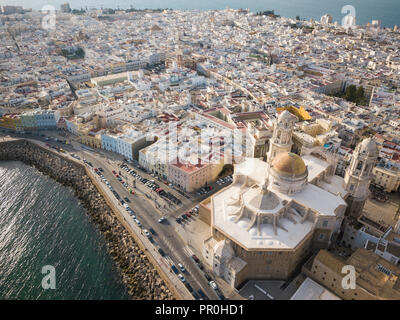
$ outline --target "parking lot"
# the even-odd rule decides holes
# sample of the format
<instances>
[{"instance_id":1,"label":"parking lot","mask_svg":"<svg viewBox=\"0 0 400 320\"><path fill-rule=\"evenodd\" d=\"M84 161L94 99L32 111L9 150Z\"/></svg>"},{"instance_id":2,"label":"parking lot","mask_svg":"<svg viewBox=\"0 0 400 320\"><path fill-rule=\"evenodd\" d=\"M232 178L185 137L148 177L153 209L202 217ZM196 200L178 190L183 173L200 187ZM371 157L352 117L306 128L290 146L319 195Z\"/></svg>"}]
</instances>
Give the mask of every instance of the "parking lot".
<instances>
[{"instance_id":1,"label":"parking lot","mask_svg":"<svg viewBox=\"0 0 400 320\"><path fill-rule=\"evenodd\" d=\"M283 287L284 281L278 280L250 280L240 289L239 293L243 298L253 300L289 300L292 295L294 294L297 289L295 285L291 282L287 287Z\"/></svg>"}]
</instances>

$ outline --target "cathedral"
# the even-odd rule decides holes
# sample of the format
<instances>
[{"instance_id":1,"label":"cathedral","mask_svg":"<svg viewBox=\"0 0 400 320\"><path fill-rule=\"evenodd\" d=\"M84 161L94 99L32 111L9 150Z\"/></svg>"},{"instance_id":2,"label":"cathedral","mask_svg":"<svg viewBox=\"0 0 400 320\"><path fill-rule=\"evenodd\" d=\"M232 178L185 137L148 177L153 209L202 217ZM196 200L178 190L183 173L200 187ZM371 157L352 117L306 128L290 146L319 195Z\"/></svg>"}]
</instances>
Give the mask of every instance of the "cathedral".
<instances>
[{"instance_id":1,"label":"cathedral","mask_svg":"<svg viewBox=\"0 0 400 320\"><path fill-rule=\"evenodd\" d=\"M377 159L378 151L373 139L365 139L356 148L350 165L344 178L335 175L336 157L321 147L305 149L300 156L291 152L293 128L297 118L286 110L279 115L274 124L267 162L252 158L246 158L234 166L233 183L202 203L200 207L200 217L209 223L212 236L204 241L203 256L215 273L226 280L233 287L237 287L249 279L288 279L291 275L312 253L320 249L328 249L340 232L343 219L347 215L355 217L360 214L368 193L372 170Z\"/></svg>"}]
</instances>

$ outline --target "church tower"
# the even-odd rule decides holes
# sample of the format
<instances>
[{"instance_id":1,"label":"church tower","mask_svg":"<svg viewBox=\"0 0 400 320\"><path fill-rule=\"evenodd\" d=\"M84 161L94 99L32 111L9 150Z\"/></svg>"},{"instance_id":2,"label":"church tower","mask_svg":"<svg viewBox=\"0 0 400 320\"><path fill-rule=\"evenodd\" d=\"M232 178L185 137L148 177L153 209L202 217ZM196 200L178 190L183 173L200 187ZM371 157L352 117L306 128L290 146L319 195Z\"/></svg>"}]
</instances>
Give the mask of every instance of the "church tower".
<instances>
[{"instance_id":1,"label":"church tower","mask_svg":"<svg viewBox=\"0 0 400 320\"><path fill-rule=\"evenodd\" d=\"M346 215L358 218L361 214L366 200L369 194L369 187L372 177L372 171L376 164L379 153L375 142L370 137L362 141L356 148L349 166L346 170L344 181L345 185L345 188L349 193L346 201L348 205Z\"/></svg>"},{"instance_id":2,"label":"church tower","mask_svg":"<svg viewBox=\"0 0 400 320\"><path fill-rule=\"evenodd\" d=\"M268 152L268 156L267 160L270 165L275 157L279 154L285 152L290 152L292 145L292 136L294 125L297 120L297 118L288 111L284 110L278 117L278 118L274 124L273 132L273 136L270 140L270 147Z\"/></svg>"}]
</instances>

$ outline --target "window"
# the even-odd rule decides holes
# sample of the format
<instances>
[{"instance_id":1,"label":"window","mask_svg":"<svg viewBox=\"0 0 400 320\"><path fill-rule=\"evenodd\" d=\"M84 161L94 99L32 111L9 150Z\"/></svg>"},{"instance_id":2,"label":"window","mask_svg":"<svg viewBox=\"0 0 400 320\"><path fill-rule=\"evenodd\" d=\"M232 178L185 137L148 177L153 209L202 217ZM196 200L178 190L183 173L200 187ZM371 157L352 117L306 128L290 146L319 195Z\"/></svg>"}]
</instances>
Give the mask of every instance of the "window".
<instances>
[{"instance_id":1,"label":"window","mask_svg":"<svg viewBox=\"0 0 400 320\"><path fill-rule=\"evenodd\" d=\"M319 236L319 240L324 240L325 236L325 235L321 233Z\"/></svg>"},{"instance_id":2,"label":"window","mask_svg":"<svg viewBox=\"0 0 400 320\"><path fill-rule=\"evenodd\" d=\"M326 228L328 225L328 220L324 220L322 224L322 227Z\"/></svg>"},{"instance_id":3,"label":"window","mask_svg":"<svg viewBox=\"0 0 400 320\"><path fill-rule=\"evenodd\" d=\"M361 170L363 165L363 162L361 161L359 161L357 165L357 170Z\"/></svg>"}]
</instances>

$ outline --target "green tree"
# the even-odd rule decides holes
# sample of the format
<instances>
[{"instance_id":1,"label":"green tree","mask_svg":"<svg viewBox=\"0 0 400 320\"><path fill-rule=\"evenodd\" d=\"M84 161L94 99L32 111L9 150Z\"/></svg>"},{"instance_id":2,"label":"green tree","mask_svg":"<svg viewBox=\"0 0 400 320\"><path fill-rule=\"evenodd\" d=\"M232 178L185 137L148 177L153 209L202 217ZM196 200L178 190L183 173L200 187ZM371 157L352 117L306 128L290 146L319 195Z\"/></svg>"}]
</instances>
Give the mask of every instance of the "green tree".
<instances>
[{"instance_id":1,"label":"green tree","mask_svg":"<svg viewBox=\"0 0 400 320\"><path fill-rule=\"evenodd\" d=\"M361 86L357 88L356 94L356 98L360 100L365 97L365 95L364 88Z\"/></svg>"},{"instance_id":2,"label":"green tree","mask_svg":"<svg viewBox=\"0 0 400 320\"><path fill-rule=\"evenodd\" d=\"M348 101L355 102L356 100L356 92L357 90L355 85L351 85L347 87L345 91L345 94L344 98Z\"/></svg>"}]
</instances>

